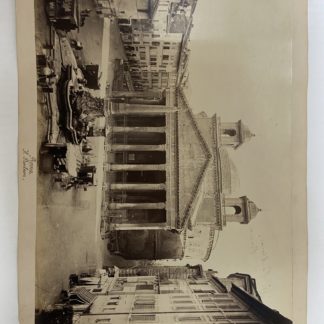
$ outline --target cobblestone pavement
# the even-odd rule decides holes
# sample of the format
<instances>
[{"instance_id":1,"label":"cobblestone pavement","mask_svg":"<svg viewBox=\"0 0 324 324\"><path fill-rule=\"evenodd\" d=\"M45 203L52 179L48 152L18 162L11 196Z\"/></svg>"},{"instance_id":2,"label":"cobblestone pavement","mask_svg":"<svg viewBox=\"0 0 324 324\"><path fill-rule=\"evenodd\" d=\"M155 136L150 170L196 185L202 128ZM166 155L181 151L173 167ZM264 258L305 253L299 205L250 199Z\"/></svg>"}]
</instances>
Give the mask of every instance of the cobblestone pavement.
<instances>
[{"instance_id":1,"label":"cobblestone pavement","mask_svg":"<svg viewBox=\"0 0 324 324\"><path fill-rule=\"evenodd\" d=\"M99 233L98 222L96 218L96 198L97 192L96 188L89 188L86 192L80 189L62 190L51 174L47 174L39 170L38 177L37 210L36 267L36 309L42 309L52 303L56 302L61 290L67 288L69 274L84 272L109 264L122 264L122 260L117 257L113 257L108 254L105 241L101 240ZM101 43L103 35L102 30L103 24L101 19L93 13L77 34L68 34L61 44L65 63L77 64L67 40L73 37L83 42L84 48L82 56L78 58L87 63L101 64L102 58ZM44 0L35 0L36 38L36 52L41 53L44 45L49 44L51 34L44 8ZM48 123L48 112L46 108L44 93L38 89L38 148L41 152L41 146L46 138ZM109 35L111 50L109 60L119 57L121 51L118 31L113 21L113 27ZM93 0L81 0L79 4L85 8L93 8ZM62 58L56 49L55 62L56 70L60 69ZM108 65L108 81L113 79L112 66ZM39 157L40 165L43 160L41 153ZM55 93L53 101L55 102Z\"/></svg>"}]
</instances>

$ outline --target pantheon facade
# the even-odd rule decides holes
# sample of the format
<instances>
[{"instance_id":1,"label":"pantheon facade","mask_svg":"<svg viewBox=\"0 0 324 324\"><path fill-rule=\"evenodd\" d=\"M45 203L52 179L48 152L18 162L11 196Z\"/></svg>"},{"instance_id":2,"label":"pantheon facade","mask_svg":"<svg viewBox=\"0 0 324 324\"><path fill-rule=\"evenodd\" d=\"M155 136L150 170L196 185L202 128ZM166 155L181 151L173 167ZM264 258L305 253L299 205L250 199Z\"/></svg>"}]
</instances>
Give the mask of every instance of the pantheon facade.
<instances>
[{"instance_id":1,"label":"pantheon facade","mask_svg":"<svg viewBox=\"0 0 324 324\"><path fill-rule=\"evenodd\" d=\"M154 97L136 98L124 95L116 96L109 101L107 112L107 126L105 176L106 180L102 210L102 217L105 222L110 243L109 249L116 254L120 254L129 259L162 259L192 257L196 254L205 261L209 258L216 233L221 230L230 222L248 224L260 210L247 196L240 197L233 195L233 189L237 183L237 171L230 159L227 150L237 148L254 136L242 122L224 122L215 114L209 117L204 113L194 114L183 90L165 91L162 97ZM201 240L198 251L194 249Z\"/></svg>"}]
</instances>

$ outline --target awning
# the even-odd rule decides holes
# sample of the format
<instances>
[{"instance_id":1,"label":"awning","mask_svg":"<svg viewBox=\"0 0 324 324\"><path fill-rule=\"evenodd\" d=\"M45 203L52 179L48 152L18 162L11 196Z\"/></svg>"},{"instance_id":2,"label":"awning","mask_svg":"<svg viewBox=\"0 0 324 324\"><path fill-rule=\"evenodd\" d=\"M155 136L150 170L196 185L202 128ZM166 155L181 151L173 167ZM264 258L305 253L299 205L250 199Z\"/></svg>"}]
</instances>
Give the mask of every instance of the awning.
<instances>
[{"instance_id":1,"label":"awning","mask_svg":"<svg viewBox=\"0 0 324 324\"><path fill-rule=\"evenodd\" d=\"M96 296L90 292L85 288L81 287L77 288L76 288L69 292L69 301L72 303L80 303L84 304L85 303L90 304L95 300Z\"/></svg>"}]
</instances>

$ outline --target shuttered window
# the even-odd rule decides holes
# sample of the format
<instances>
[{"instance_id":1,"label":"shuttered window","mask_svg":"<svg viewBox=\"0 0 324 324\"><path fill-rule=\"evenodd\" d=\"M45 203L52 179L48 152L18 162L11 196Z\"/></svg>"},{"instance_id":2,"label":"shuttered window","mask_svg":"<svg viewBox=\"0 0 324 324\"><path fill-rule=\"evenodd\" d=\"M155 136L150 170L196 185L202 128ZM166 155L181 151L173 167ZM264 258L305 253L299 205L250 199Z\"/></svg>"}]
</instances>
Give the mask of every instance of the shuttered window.
<instances>
[{"instance_id":1,"label":"shuttered window","mask_svg":"<svg viewBox=\"0 0 324 324\"><path fill-rule=\"evenodd\" d=\"M180 316L182 317L178 317L178 321L181 322L198 322L202 321L202 317L200 316Z\"/></svg>"},{"instance_id":2,"label":"shuttered window","mask_svg":"<svg viewBox=\"0 0 324 324\"><path fill-rule=\"evenodd\" d=\"M134 322L151 321L155 321L156 317L154 314L141 314L139 315L131 315L130 320L130 321Z\"/></svg>"},{"instance_id":3,"label":"shuttered window","mask_svg":"<svg viewBox=\"0 0 324 324\"><path fill-rule=\"evenodd\" d=\"M184 303L189 304L193 304L193 301L191 300L176 300L172 302L175 304L180 304Z\"/></svg>"},{"instance_id":4,"label":"shuttered window","mask_svg":"<svg viewBox=\"0 0 324 324\"><path fill-rule=\"evenodd\" d=\"M191 306L176 306L176 310L183 311L190 310L188 311L193 310L194 310L197 308L193 305Z\"/></svg>"},{"instance_id":5,"label":"shuttered window","mask_svg":"<svg viewBox=\"0 0 324 324\"><path fill-rule=\"evenodd\" d=\"M144 284L137 284L136 286L136 290L152 290L154 289L154 285Z\"/></svg>"}]
</instances>

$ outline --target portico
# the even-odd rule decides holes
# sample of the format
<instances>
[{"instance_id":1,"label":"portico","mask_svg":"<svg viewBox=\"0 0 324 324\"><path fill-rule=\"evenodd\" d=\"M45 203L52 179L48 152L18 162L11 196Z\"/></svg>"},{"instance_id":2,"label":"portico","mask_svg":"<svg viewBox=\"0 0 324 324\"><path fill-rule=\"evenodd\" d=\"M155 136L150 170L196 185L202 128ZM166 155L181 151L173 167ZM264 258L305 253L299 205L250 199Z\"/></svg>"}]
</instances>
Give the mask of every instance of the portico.
<instances>
[{"instance_id":1,"label":"portico","mask_svg":"<svg viewBox=\"0 0 324 324\"><path fill-rule=\"evenodd\" d=\"M175 190L172 182L173 189L171 189L170 173L175 163L176 155L174 136L170 136L170 132L175 132L174 113L178 110L171 105L149 104L132 104L120 102L110 102L110 110L108 134L106 147L107 161L106 167L107 189L105 193L108 204L105 213L112 227L119 230L140 229L171 229L176 227L175 220L175 200L171 192Z\"/></svg>"},{"instance_id":2,"label":"portico","mask_svg":"<svg viewBox=\"0 0 324 324\"><path fill-rule=\"evenodd\" d=\"M105 193L106 200L103 205L103 214L111 232L110 251L121 253L128 258L146 258L150 259L174 257L178 258L187 257L202 258L205 262L210 257L217 231L222 230L229 222L249 223L259 210L254 203L245 197L231 196L237 182L237 172L227 152L227 148L237 148L254 136L241 121L223 123L216 114L210 117L204 113L194 114L182 89L174 93L168 92L163 103L134 103L119 101L110 103L107 132L106 155L106 177L107 189Z\"/></svg>"}]
</instances>

